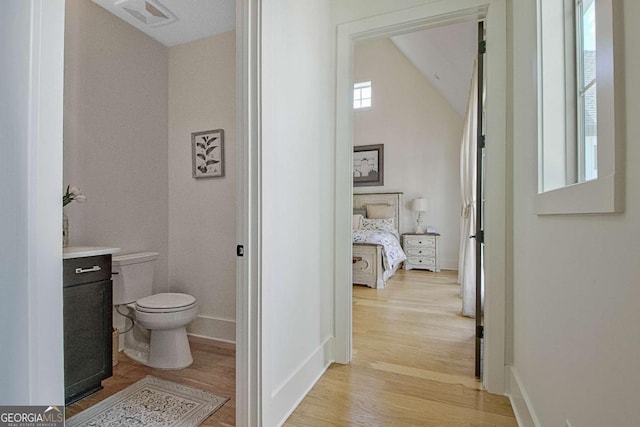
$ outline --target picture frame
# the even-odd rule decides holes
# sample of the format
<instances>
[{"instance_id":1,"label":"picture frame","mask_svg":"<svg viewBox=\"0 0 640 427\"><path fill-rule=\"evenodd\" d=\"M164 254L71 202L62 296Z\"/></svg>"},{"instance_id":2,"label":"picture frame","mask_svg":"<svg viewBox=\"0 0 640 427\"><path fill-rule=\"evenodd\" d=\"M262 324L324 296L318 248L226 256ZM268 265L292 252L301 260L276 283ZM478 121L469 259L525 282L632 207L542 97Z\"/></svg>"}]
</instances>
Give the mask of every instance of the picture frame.
<instances>
[{"instance_id":1,"label":"picture frame","mask_svg":"<svg viewBox=\"0 0 640 427\"><path fill-rule=\"evenodd\" d=\"M353 161L353 187L372 186L384 186L384 144L376 144L372 145L354 146Z\"/></svg>"},{"instance_id":2,"label":"picture frame","mask_svg":"<svg viewBox=\"0 0 640 427\"><path fill-rule=\"evenodd\" d=\"M192 170L193 178L197 179L202 178L224 177L224 129L215 129L206 131L194 132L191 134L192 154Z\"/></svg>"}]
</instances>

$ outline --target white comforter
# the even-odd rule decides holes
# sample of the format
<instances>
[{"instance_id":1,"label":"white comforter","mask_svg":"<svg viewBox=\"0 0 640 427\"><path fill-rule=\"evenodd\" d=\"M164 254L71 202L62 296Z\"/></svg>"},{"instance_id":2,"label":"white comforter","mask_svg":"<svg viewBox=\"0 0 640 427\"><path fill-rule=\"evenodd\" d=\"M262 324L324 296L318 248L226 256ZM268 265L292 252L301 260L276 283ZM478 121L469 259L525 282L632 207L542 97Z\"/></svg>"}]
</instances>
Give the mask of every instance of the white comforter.
<instances>
[{"instance_id":1,"label":"white comforter","mask_svg":"<svg viewBox=\"0 0 640 427\"><path fill-rule=\"evenodd\" d=\"M405 254L401 247L397 236L392 233L386 232L366 230L353 230L353 243L364 243L377 244L383 246L383 264L385 272L394 271L399 264L407 259Z\"/></svg>"}]
</instances>

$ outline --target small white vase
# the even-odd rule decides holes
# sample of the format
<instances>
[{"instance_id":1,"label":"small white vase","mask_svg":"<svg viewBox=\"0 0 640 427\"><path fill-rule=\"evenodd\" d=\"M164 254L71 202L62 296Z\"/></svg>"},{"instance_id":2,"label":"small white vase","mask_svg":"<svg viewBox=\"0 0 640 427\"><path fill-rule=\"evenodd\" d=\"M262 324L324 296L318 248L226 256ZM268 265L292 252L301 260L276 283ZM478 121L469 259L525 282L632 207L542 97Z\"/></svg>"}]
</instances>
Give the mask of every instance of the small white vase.
<instances>
[{"instance_id":1,"label":"small white vase","mask_svg":"<svg viewBox=\"0 0 640 427\"><path fill-rule=\"evenodd\" d=\"M68 247L69 245L69 221L67 215L63 211L62 237L63 243L63 247Z\"/></svg>"}]
</instances>

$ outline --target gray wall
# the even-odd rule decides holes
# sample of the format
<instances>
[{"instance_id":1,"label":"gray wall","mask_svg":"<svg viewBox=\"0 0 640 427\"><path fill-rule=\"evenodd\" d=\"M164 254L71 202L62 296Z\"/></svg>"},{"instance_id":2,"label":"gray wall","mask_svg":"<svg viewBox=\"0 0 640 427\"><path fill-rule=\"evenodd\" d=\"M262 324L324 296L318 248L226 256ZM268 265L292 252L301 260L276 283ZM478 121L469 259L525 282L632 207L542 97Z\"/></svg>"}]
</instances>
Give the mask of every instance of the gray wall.
<instances>
[{"instance_id":1,"label":"gray wall","mask_svg":"<svg viewBox=\"0 0 640 427\"><path fill-rule=\"evenodd\" d=\"M71 246L86 245L122 247L123 252L156 251L161 253L155 271L154 291L167 291L168 276L168 49L94 3L86 0L66 0L64 134L64 183L82 187L88 199L86 204L73 203L64 208L70 220Z\"/></svg>"},{"instance_id":2,"label":"gray wall","mask_svg":"<svg viewBox=\"0 0 640 427\"><path fill-rule=\"evenodd\" d=\"M169 258L170 286L172 291L190 293L198 299L199 318L189 326L189 332L227 341L235 341L236 258L234 249L236 242L236 152L235 129L235 30L169 48ZM225 177L194 179L192 173L191 132L224 129Z\"/></svg>"}]
</instances>

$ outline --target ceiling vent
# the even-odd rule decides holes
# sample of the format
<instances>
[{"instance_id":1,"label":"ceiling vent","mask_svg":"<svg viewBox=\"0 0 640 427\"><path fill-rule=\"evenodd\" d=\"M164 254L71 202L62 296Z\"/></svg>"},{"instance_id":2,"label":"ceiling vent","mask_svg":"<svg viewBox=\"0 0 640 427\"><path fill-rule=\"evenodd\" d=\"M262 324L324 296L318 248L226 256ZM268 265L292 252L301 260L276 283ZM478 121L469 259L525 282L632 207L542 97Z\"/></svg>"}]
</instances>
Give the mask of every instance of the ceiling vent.
<instances>
[{"instance_id":1,"label":"ceiling vent","mask_svg":"<svg viewBox=\"0 0 640 427\"><path fill-rule=\"evenodd\" d=\"M146 26L153 27L165 25L174 22L176 19L175 15L155 0L122 0L115 3L116 7L120 8L128 13Z\"/></svg>"}]
</instances>

